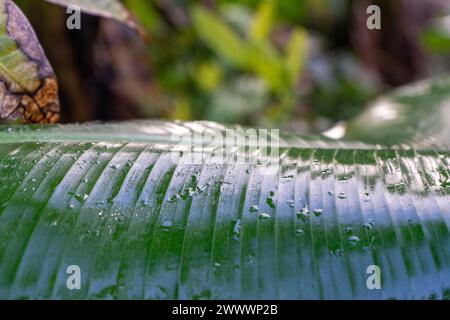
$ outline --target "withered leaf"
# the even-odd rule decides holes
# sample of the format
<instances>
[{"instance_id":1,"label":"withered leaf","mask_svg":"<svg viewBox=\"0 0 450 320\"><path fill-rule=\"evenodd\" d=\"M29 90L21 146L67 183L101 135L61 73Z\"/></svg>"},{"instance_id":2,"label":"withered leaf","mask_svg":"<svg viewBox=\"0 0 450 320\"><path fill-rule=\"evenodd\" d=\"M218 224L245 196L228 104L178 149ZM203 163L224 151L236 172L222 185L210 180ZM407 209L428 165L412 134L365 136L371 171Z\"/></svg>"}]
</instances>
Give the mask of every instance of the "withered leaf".
<instances>
[{"instance_id":1,"label":"withered leaf","mask_svg":"<svg viewBox=\"0 0 450 320\"><path fill-rule=\"evenodd\" d=\"M145 33L141 27L137 24L131 14L127 9L120 1L116 0L45 0L48 2L58 5L67 7L72 6L77 6L82 11L86 13L116 20L126 25L137 32L145 38L146 37Z\"/></svg>"},{"instance_id":2,"label":"withered leaf","mask_svg":"<svg viewBox=\"0 0 450 320\"><path fill-rule=\"evenodd\" d=\"M23 122L40 123L56 123L59 119L59 105L57 80L33 29L20 9L10 0L0 0L0 118L16 119L20 118Z\"/></svg>"}]
</instances>

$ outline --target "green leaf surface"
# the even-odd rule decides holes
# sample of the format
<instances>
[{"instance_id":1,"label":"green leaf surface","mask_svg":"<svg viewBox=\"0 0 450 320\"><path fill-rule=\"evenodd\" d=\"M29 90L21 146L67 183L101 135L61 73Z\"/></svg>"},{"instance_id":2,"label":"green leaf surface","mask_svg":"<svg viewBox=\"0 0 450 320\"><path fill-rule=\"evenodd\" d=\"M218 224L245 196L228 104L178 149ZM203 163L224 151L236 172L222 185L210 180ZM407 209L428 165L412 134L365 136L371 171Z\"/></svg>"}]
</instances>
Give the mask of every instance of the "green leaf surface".
<instances>
[{"instance_id":1,"label":"green leaf surface","mask_svg":"<svg viewBox=\"0 0 450 320\"><path fill-rule=\"evenodd\" d=\"M426 141L424 134L418 144L408 136L388 141L385 135L370 135L376 121L374 117L373 124L358 129L363 140L334 140L318 136L304 136L280 131L279 168L270 172L264 163L270 156L257 152L252 156L260 161L249 163L222 163L208 153L204 161L193 161L190 151L197 154L201 149L185 138L200 133L210 136L224 135L229 127L207 122L173 122L151 121L77 125L0 127L0 298L114 299L367 299L450 298L450 243L449 152L444 143L449 137ZM80 266L82 274L81 290L68 290L66 268L71 265ZM382 290L368 290L366 268L377 264L381 269ZM403 103L422 101L429 103L416 106L435 111L443 100L430 98L430 91L425 90ZM246 149L241 145L227 151L227 155L241 155ZM434 116L431 111L417 119L416 126ZM223 146L215 145L217 152L231 146L229 141ZM383 129L386 134L395 130L387 124Z\"/></svg>"},{"instance_id":2,"label":"green leaf surface","mask_svg":"<svg viewBox=\"0 0 450 320\"><path fill-rule=\"evenodd\" d=\"M449 110L450 92L450 79L446 76L441 76L431 80L425 80L412 85L400 88L391 94L379 99L364 112L355 119L348 123L346 136L373 143L382 143L388 145L411 144L422 149L428 145L447 150L450 148L450 114Z\"/></svg>"}]
</instances>

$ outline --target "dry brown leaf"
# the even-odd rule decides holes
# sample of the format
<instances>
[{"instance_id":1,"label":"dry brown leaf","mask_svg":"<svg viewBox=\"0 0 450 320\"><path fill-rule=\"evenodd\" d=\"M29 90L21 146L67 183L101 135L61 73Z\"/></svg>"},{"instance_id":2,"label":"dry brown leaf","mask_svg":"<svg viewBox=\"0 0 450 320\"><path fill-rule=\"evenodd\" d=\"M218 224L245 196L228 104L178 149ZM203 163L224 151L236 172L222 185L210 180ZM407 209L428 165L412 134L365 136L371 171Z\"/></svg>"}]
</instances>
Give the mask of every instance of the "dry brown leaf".
<instances>
[{"instance_id":1,"label":"dry brown leaf","mask_svg":"<svg viewBox=\"0 0 450 320\"><path fill-rule=\"evenodd\" d=\"M23 122L38 123L56 123L59 119L59 105L57 80L33 29L20 9L10 0L0 0L0 118L16 119L20 118Z\"/></svg>"}]
</instances>

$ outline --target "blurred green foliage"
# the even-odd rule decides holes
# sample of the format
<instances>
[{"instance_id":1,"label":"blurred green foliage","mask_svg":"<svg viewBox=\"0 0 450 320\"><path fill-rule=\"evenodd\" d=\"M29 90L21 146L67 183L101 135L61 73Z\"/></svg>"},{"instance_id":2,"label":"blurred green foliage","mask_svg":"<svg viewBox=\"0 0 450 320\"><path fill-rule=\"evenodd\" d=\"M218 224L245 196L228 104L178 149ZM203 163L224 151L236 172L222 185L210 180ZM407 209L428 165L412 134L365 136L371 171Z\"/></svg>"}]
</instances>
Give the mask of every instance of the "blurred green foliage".
<instances>
[{"instance_id":1,"label":"blurred green foliage","mask_svg":"<svg viewBox=\"0 0 450 320\"><path fill-rule=\"evenodd\" d=\"M305 133L322 131L339 121L353 118L376 96L396 86L450 70L450 24L445 16L450 13L448 0L240 0L123 0L149 35L150 42L147 46L135 35L124 27L83 15L83 30L77 33L65 30L66 12L39 1L17 0L36 29L60 81L64 121L69 122L79 121L142 118L160 118L190 120L210 120L226 123L294 129ZM366 28L366 9L369 4L380 4L382 15L382 30L372 32Z\"/></svg>"},{"instance_id":2,"label":"blurred green foliage","mask_svg":"<svg viewBox=\"0 0 450 320\"><path fill-rule=\"evenodd\" d=\"M139 19L149 33L152 40L149 50L158 83L173 99L174 107L171 117L184 120L207 119L223 122L273 126L287 123L296 117L301 118L299 114L300 105L305 92L302 88L302 77L305 73L310 57L310 38L303 24L307 25L317 17L323 22L327 16L339 15L339 10L344 10L346 3L338 0L331 8L323 1L215 1L213 7L208 7L197 2L177 3L186 17L180 18L181 22L168 25L149 1L135 0L125 0L126 4ZM325 93L324 100L342 95L359 96L359 87L349 88L346 83L338 92ZM328 111L323 114L334 115Z\"/></svg>"}]
</instances>

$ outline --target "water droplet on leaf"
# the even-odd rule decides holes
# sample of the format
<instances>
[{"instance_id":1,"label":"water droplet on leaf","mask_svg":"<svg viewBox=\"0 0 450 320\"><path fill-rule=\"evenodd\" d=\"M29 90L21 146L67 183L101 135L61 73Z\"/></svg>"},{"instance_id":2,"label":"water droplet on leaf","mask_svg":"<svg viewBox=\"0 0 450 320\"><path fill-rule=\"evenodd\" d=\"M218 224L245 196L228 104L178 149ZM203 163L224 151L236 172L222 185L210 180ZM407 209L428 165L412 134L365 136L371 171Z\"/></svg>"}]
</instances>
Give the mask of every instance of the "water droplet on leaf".
<instances>
[{"instance_id":1,"label":"water droplet on leaf","mask_svg":"<svg viewBox=\"0 0 450 320\"><path fill-rule=\"evenodd\" d=\"M260 213L258 217L259 217L260 220L265 220L270 219L270 215L266 213Z\"/></svg>"},{"instance_id":2,"label":"water droplet on leaf","mask_svg":"<svg viewBox=\"0 0 450 320\"><path fill-rule=\"evenodd\" d=\"M340 193L336 196L340 199L344 199L348 197L347 196L346 194L341 192L342 193Z\"/></svg>"},{"instance_id":3,"label":"water droplet on leaf","mask_svg":"<svg viewBox=\"0 0 450 320\"><path fill-rule=\"evenodd\" d=\"M355 245L360 241L359 237L358 237L354 235L353 235L349 237L348 240L351 243L349 244Z\"/></svg>"},{"instance_id":4,"label":"water droplet on leaf","mask_svg":"<svg viewBox=\"0 0 450 320\"><path fill-rule=\"evenodd\" d=\"M320 216L322 214L323 210L324 209L317 208L313 210L313 212L315 216Z\"/></svg>"},{"instance_id":5,"label":"water droplet on leaf","mask_svg":"<svg viewBox=\"0 0 450 320\"><path fill-rule=\"evenodd\" d=\"M173 222L169 220L165 220L167 221L162 222L161 226L164 228L171 228L173 226Z\"/></svg>"}]
</instances>

